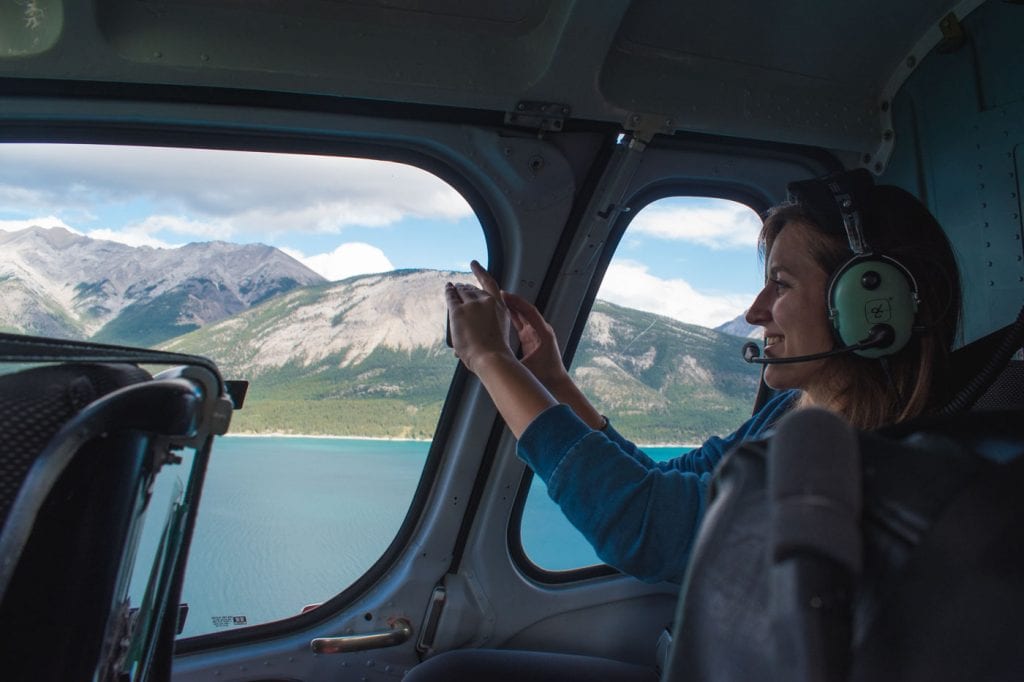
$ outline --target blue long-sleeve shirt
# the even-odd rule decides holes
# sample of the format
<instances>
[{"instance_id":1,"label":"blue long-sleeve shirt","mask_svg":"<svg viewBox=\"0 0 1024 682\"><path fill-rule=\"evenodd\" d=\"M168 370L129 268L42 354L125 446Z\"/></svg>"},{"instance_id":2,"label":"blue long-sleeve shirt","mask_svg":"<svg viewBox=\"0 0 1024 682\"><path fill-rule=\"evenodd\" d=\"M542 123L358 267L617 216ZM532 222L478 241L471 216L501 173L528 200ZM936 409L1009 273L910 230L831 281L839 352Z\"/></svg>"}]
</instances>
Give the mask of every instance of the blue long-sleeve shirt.
<instances>
[{"instance_id":1,"label":"blue long-sleeve shirt","mask_svg":"<svg viewBox=\"0 0 1024 682\"><path fill-rule=\"evenodd\" d=\"M517 453L547 484L548 492L574 526L581 531L603 561L625 573L650 582L666 580L682 581L690 551L706 507L708 489L715 466L732 447L743 441L760 437L792 406L799 392L787 391L772 398L755 415L729 436L709 438L703 445L666 462L656 462L609 426L600 431L589 428L567 405L553 406L536 417L521 436Z\"/></svg>"}]
</instances>

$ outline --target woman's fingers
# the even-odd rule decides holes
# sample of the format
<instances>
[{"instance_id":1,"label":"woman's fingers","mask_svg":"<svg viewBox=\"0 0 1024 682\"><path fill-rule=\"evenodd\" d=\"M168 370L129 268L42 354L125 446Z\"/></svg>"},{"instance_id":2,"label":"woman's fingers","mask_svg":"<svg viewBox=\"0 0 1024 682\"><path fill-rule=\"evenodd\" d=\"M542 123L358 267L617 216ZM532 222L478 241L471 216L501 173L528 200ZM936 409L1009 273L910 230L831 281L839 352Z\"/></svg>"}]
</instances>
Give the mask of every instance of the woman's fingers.
<instances>
[{"instance_id":1,"label":"woman's fingers","mask_svg":"<svg viewBox=\"0 0 1024 682\"><path fill-rule=\"evenodd\" d=\"M486 295L486 292L472 285L464 283L447 283L445 288L446 298L457 303L464 303L468 301L478 299Z\"/></svg>"},{"instance_id":2,"label":"woman's fingers","mask_svg":"<svg viewBox=\"0 0 1024 682\"><path fill-rule=\"evenodd\" d=\"M462 302L462 299L456 286L452 283L448 282L445 287L445 297L448 307L450 308Z\"/></svg>"},{"instance_id":3,"label":"woman's fingers","mask_svg":"<svg viewBox=\"0 0 1024 682\"><path fill-rule=\"evenodd\" d=\"M501 293L496 281L478 261L474 260L470 264L473 272L481 286L482 289L501 301Z\"/></svg>"},{"instance_id":4,"label":"woman's fingers","mask_svg":"<svg viewBox=\"0 0 1024 682\"><path fill-rule=\"evenodd\" d=\"M546 321L536 307L519 295L507 292L503 292L503 298L508 308L513 311L525 322L531 326L538 329L543 329L546 325Z\"/></svg>"},{"instance_id":5,"label":"woman's fingers","mask_svg":"<svg viewBox=\"0 0 1024 682\"><path fill-rule=\"evenodd\" d=\"M513 309L509 308L509 316L512 323L514 327L517 331L522 331L526 325L519 313Z\"/></svg>"}]
</instances>

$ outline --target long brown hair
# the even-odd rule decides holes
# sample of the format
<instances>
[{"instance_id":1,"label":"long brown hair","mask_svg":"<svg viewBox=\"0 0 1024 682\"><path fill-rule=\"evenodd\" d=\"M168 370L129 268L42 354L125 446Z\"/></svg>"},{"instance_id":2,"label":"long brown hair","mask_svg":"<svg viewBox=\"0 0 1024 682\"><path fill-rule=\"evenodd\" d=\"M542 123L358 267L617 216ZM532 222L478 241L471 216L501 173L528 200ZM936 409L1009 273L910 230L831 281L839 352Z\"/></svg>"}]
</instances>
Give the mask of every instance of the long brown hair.
<instances>
[{"instance_id":1,"label":"long brown hair","mask_svg":"<svg viewBox=\"0 0 1024 682\"><path fill-rule=\"evenodd\" d=\"M961 290L959 273L951 244L933 216L915 197L900 188L889 186L873 186L867 193L865 205L860 207L862 231L867 242L876 252L898 260L913 276L918 286L919 303L912 338L904 348L882 361L860 357L852 353L835 356L826 361L826 380L833 390L839 411L858 429L872 429L906 420L940 407L950 352L959 332L961 315ZM800 224L809 227L812 256L825 273L833 274L852 256L846 234L841 225L820 225L820 214L799 203L785 203L768 211L759 239L760 254L766 258L779 234L787 225Z\"/></svg>"}]
</instances>

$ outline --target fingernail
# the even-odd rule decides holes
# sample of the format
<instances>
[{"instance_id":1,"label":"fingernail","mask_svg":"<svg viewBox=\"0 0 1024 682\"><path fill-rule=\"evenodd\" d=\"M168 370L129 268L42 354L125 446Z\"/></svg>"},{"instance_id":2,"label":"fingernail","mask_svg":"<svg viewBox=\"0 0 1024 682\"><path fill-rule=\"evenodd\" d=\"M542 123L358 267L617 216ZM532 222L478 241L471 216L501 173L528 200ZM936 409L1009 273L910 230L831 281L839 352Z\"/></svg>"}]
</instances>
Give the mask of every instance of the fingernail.
<instances>
[{"instance_id":1,"label":"fingernail","mask_svg":"<svg viewBox=\"0 0 1024 682\"><path fill-rule=\"evenodd\" d=\"M445 288L454 288L454 286L452 282L447 282L445 286L447 287Z\"/></svg>"}]
</instances>

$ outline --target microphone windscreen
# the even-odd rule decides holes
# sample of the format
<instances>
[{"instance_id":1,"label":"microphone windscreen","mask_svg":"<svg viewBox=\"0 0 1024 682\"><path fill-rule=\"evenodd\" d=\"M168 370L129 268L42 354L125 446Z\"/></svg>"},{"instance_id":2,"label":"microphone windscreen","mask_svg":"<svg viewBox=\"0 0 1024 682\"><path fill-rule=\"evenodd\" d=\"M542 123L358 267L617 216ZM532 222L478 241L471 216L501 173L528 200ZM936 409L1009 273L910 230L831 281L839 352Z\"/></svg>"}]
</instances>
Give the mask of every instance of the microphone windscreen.
<instances>
[{"instance_id":1,"label":"microphone windscreen","mask_svg":"<svg viewBox=\"0 0 1024 682\"><path fill-rule=\"evenodd\" d=\"M749 363L760 356L760 348L755 342L748 342L743 345L742 350L743 359Z\"/></svg>"},{"instance_id":2,"label":"microphone windscreen","mask_svg":"<svg viewBox=\"0 0 1024 682\"><path fill-rule=\"evenodd\" d=\"M859 445L856 431L841 417L818 407L793 411L780 421L769 443L768 454L768 484L772 561L779 562L793 556L808 553L824 556L838 562L855 574L861 572L862 544L860 526L862 491Z\"/></svg>"}]
</instances>

